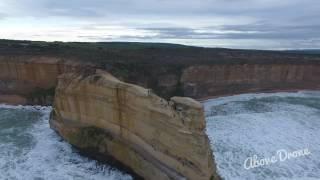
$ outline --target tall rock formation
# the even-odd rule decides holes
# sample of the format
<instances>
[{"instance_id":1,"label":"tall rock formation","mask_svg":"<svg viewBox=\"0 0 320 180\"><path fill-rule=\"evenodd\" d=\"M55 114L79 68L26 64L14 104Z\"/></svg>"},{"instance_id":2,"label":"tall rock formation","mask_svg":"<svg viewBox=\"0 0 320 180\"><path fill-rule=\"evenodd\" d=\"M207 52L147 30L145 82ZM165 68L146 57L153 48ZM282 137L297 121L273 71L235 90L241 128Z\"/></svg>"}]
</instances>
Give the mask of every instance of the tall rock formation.
<instances>
[{"instance_id":1,"label":"tall rock formation","mask_svg":"<svg viewBox=\"0 0 320 180\"><path fill-rule=\"evenodd\" d=\"M173 97L169 102L152 93L152 91L135 85L122 82L106 72L98 70L93 74L83 74L71 73L60 76L56 90L53 112L50 122L51 127L69 142L76 147L109 157L110 156L132 170L140 176L146 179L185 179L200 180L219 179L216 171L212 153L205 130L205 119L202 105L198 102L189 98Z\"/></svg>"}]
</instances>

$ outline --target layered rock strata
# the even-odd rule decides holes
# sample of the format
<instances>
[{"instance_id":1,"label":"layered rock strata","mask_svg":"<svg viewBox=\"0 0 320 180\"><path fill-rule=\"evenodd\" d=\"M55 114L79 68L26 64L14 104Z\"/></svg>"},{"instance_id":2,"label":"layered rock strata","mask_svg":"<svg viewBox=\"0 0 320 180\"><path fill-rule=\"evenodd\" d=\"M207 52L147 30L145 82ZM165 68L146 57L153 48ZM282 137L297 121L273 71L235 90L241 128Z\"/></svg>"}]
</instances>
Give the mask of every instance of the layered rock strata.
<instances>
[{"instance_id":1,"label":"layered rock strata","mask_svg":"<svg viewBox=\"0 0 320 180\"><path fill-rule=\"evenodd\" d=\"M217 174L208 139L205 133L205 119L202 105L193 99L180 97L173 97L169 102L157 96L150 90L135 85L122 82L106 72L98 70L95 74L88 75L73 73L65 74L59 77L58 85L56 91L53 112L50 122L51 127L57 131L62 137L73 145L81 149L112 157L145 179L185 179L200 180L219 179Z\"/></svg>"},{"instance_id":2,"label":"layered rock strata","mask_svg":"<svg viewBox=\"0 0 320 180\"><path fill-rule=\"evenodd\" d=\"M169 66L164 66L140 63L138 69L134 66L130 66L130 61L126 67L108 65L105 68L110 70L116 77L124 81L139 85L151 89L162 97L168 99L173 96L184 96L198 99L202 99L210 97L252 92L288 90L320 89L320 63L305 61L302 59L300 64L287 61L280 63L259 63L259 59L254 63L218 63L214 62L206 64L192 64ZM48 105L52 103L55 88L57 84L57 78L61 73L79 71L91 67L95 68L100 65L94 63L90 64L75 58L63 58L56 56L24 55L8 56L0 55L0 102L7 102L13 104L33 104Z\"/></svg>"},{"instance_id":3,"label":"layered rock strata","mask_svg":"<svg viewBox=\"0 0 320 180\"><path fill-rule=\"evenodd\" d=\"M292 90L315 89L320 89L320 64L245 64L242 65L205 65L191 66L185 69L182 74L181 79L182 88L185 96L196 98L207 98L213 96L230 95L235 94L252 92L275 91L285 90L288 91Z\"/></svg>"},{"instance_id":4,"label":"layered rock strata","mask_svg":"<svg viewBox=\"0 0 320 180\"><path fill-rule=\"evenodd\" d=\"M84 68L86 68L90 65L77 63L73 61L65 61L60 58L40 56L18 56L12 57L4 56L0 56L0 100L3 104L3 102L13 104L33 104L50 105L53 101L54 92L57 84L57 77L61 74L65 72L72 72L79 71Z\"/></svg>"}]
</instances>

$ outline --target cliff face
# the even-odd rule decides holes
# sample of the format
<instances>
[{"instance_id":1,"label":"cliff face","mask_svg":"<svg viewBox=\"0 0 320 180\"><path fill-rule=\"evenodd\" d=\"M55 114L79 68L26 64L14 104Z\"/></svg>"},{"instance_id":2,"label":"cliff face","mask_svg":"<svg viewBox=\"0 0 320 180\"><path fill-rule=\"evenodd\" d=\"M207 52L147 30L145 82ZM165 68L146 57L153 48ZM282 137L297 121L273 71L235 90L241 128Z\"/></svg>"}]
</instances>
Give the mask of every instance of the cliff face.
<instances>
[{"instance_id":1,"label":"cliff face","mask_svg":"<svg viewBox=\"0 0 320 180\"><path fill-rule=\"evenodd\" d=\"M277 90L319 89L320 78L320 64L314 62L294 63L256 64L227 64L184 65L184 66L173 65L168 67L155 64L142 64L133 66L129 61L127 66L119 65L110 65L103 67L119 78L123 81L139 85L153 90L162 97L168 99L173 96L185 96L200 99L209 97L242 93ZM15 104L37 104L48 105L52 103L58 76L65 72L75 72L98 66L70 58L67 60L53 56L42 56L18 55L16 56L0 56L0 101Z\"/></svg>"},{"instance_id":2,"label":"cliff face","mask_svg":"<svg viewBox=\"0 0 320 180\"><path fill-rule=\"evenodd\" d=\"M176 96L186 96L196 98L202 98L240 93L279 90L320 89L320 56L285 54L279 52L234 50L201 48L178 46L173 47L152 45L134 44L130 47L126 44L81 43L60 43L0 41L0 102L15 104L36 104L47 105L54 102L54 110L49 124L65 139L75 146L94 155L100 154L105 158L114 159L146 179L181 179L185 178L198 180L218 179L208 139L204 132L205 125L204 114L201 104L189 98L171 97ZM166 101L145 88L153 89L160 96L170 100ZM95 72L96 67L112 73L115 77L105 72L99 71Z\"/></svg>"},{"instance_id":3,"label":"cliff face","mask_svg":"<svg viewBox=\"0 0 320 180\"><path fill-rule=\"evenodd\" d=\"M292 53L277 51L239 50L216 48L206 48L169 44L145 43L83 43L69 42L71 43L55 42L43 42L21 41L0 40L0 61L26 61L30 63L39 61L36 59L41 59L42 63L46 63L46 61L57 61L60 65L64 62L68 61L74 63L84 64L89 62L109 72L119 79L126 82L152 89L161 97L168 99L173 96L188 96L199 98L237 93L256 90L258 91L266 89L290 89L295 88L304 89L315 88L314 85L301 86L297 87L300 82L297 78L296 85L292 85L293 81L283 84L278 82L281 81L275 77L285 77L288 70L295 74L296 68L299 73L308 73L309 66L320 66L320 55L310 55L297 52ZM37 78L53 77L58 73L44 74L40 70L35 71ZM268 76L272 76L275 71L275 75L272 81L268 82ZM26 87L23 89L28 89L28 83L20 82ZM6 92L14 92L15 89L22 89L18 87ZM17 73L11 68L13 74L11 78ZM307 76L304 81L310 81ZM33 78L29 74L27 79ZM3 68L7 67L5 62ZM3 79L7 81L7 76ZM45 86L48 84L41 83ZM265 85L261 85L263 81Z\"/></svg>"},{"instance_id":4,"label":"cliff face","mask_svg":"<svg viewBox=\"0 0 320 180\"><path fill-rule=\"evenodd\" d=\"M218 179L215 169L212 154L207 137L204 131L205 123L203 108L201 104L189 98L174 97L168 102L152 93L151 91L135 85L122 82L105 72L101 71L97 71L97 73L91 75L75 74L66 74L60 77L56 92L54 104L54 111L50 121L51 127L72 144L81 149L112 157L126 166L145 179L187 179L208 180L212 178Z\"/></svg>"},{"instance_id":5,"label":"cliff face","mask_svg":"<svg viewBox=\"0 0 320 180\"><path fill-rule=\"evenodd\" d=\"M276 90L288 90L311 89L320 89L320 65L316 64L266 64L262 65L256 64L247 64L243 65L222 65L192 66L185 69L181 77L181 81L183 88L184 95L189 97L200 98L204 98L212 96L227 95L240 93L265 91Z\"/></svg>"},{"instance_id":6,"label":"cliff face","mask_svg":"<svg viewBox=\"0 0 320 180\"><path fill-rule=\"evenodd\" d=\"M37 104L48 105L52 103L58 75L59 75L65 72L71 72L79 70L86 65L77 63L63 61L62 59L53 57L31 56L0 56L0 101L13 104Z\"/></svg>"}]
</instances>

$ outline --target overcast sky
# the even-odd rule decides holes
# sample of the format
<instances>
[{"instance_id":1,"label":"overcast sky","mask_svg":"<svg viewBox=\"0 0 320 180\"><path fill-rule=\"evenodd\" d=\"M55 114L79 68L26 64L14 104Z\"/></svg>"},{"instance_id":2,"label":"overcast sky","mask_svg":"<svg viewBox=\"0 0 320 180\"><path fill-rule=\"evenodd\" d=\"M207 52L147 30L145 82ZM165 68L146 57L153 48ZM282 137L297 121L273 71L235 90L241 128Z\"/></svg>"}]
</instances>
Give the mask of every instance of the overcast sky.
<instances>
[{"instance_id":1,"label":"overcast sky","mask_svg":"<svg viewBox=\"0 0 320 180\"><path fill-rule=\"evenodd\" d=\"M320 0L315 0L0 0L0 39L17 39L59 41L131 41L154 42L165 42L214 47L269 49L289 49L320 48Z\"/></svg>"}]
</instances>

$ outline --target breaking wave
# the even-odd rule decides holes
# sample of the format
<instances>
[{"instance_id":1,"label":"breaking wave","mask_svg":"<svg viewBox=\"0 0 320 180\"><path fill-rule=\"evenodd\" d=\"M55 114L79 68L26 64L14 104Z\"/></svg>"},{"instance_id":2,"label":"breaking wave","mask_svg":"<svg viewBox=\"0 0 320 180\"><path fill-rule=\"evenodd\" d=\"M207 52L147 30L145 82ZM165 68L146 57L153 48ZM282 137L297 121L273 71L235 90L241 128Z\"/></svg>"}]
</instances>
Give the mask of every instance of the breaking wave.
<instances>
[{"instance_id":1,"label":"breaking wave","mask_svg":"<svg viewBox=\"0 0 320 180\"><path fill-rule=\"evenodd\" d=\"M103 165L94 160L82 156L67 143L62 140L54 131L49 128L48 120L51 109L50 107L28 106L16 106L0 105L0 179L21 180L29 179L42 180L100 180L125 180L132 179L132 177L119 171L107 165Z\"/></svg>"},{"instance_id":2,"label":"breaking wave","mask_svg":"<svg viewBox=\"0 0 320 180\"><path fill-rule=\"evenodd\" d=\"M320 179L320 130L320 92L314 91L303 91L295 93L252 94L246 94L220 98L209 100L204 102L207 125L207 131L214 153L219 173L224 179L228 180L247 179L251 180L282 179L300 179L304 180L313 179ZM289 152L300 150L307 149L312 153L310 155L289 159L284 161L252 168L248 170L244 168L244 163L246 159L255 155L260 159L274 156L278 150L285 150Z\"/></svg>"}]
</instances>

